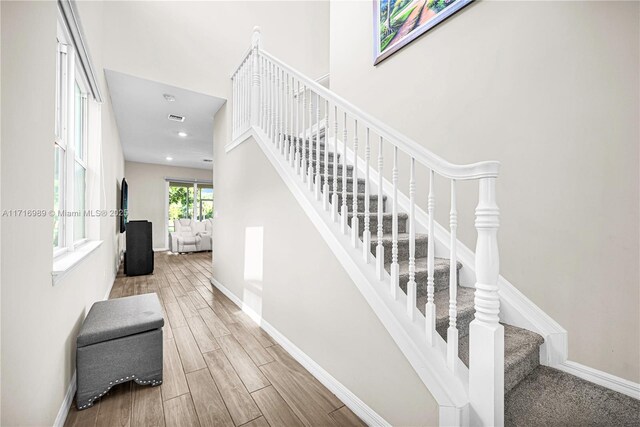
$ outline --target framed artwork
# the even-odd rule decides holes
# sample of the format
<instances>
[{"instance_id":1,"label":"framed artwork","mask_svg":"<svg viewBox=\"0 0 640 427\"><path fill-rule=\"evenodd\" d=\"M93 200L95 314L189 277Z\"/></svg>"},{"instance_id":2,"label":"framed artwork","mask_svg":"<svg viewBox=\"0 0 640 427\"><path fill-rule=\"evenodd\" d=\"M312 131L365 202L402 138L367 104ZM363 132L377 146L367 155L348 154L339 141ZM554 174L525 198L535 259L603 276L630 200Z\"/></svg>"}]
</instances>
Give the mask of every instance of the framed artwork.
<instances>
[{"instance_id":1,"label":"framed artwork","mask_svg":"<svg viewBox=\"0 0 640 427\"><path fill-rule=\"evenodd\" d=\"M454 14L474 0L373 0L374 8L373 14L374 20L374 65L379 63L446 19Z\"/></svg>"}]
</instances>

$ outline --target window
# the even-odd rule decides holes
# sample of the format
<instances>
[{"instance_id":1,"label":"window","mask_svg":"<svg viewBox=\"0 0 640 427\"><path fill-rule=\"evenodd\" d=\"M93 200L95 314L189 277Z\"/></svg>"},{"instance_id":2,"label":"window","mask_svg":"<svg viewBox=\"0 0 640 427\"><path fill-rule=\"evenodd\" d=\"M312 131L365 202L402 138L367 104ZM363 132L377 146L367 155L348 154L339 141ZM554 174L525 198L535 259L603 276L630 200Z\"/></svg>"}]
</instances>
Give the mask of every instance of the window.
<instances>
[{"instance_id":1,"label":"window","mask_svg":"<svg viewBox=\"0 0 640 427\"><path fill-rule=\"evenodd\" d=\"M198 184L197 199L197 213L196 218L200 221L207 219L213 218L213 189L212 185L202 184Z\"/></svg>"},{"instance_id":2,"label":"window","mask_svg":"<svg viewBox=\"0 0 640 427\"><path fill-rule=\"evenodd\" d=\"M84 242L87 238L85 214L87 197L86 192L88 140L88 88L87 79L79 62L74 47L70 42L71 38L62 18L58 20L57 43L55 124L54 153L54 207L53 251L56 256L73 249Z\"/></svg>"},{"instance_id":3,"label":"window","mask_svg":"<svg viewBox=\"0 0 640 427\"><path fill-rule=\"evenodd\" d=\"M193 196L194 192L193 183L183 183L169 182L169 213L168 217L169 221L169 231L174 232L174 220L192 218L193 210Z\"/></svg>"},{"instance_id":4,"label":"window","mask_svg":"<svg viewBox=\"0 0 640 427\"><path fill-rule=\"evenodd\" d=\"M169 232L174 232L174 221L177 219L195 219L199 221L207 219L213 218L213 189L212 184L189 182L169 182L169 191L168 198L169 202L168 211L168 228Z\"/></svg>"}]
</instances>

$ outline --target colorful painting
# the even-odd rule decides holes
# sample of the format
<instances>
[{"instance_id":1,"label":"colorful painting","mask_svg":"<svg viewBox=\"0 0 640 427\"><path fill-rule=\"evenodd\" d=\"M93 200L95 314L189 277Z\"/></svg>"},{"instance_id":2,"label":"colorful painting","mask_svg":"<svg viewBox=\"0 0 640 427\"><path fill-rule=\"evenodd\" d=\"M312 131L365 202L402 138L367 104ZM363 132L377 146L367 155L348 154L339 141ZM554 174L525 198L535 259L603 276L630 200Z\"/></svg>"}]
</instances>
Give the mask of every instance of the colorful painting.
<instances>
[{"instance_id":1,"label":"colorful painting","mask_svg":"<svg viewBox=\"0 0 640 427\"><path fill-rule=\"evenodd\" d=\"M440 23L474 0L374 0L374 64L377 64L402 48L419 36Z\"/></svg>"}]
</instances>

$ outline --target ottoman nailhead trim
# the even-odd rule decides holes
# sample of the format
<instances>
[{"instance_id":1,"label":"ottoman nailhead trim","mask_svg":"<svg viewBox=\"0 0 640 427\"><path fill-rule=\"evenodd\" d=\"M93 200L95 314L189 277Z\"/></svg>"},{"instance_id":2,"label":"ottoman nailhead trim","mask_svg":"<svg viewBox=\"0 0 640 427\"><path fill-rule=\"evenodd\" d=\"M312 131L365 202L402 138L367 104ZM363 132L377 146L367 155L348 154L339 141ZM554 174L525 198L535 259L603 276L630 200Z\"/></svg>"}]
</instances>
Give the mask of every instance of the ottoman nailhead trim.
<instances>
[{"instance_id":1,"label":"ottoman nailhead trim","mask_svg":"<svg viewBox=\"0 0 640 427\"><path fill-rule=\"evenodd\" d=\"M129 377L137 383L142 385L150 383L154 386L162 383L162 380L141 380L137 379L135 375L131 375L120 379L115 381L116 384L125 380L129 380ZM109 382L109 386L101 393L95 396L88 399L88 403L80 407L80 409L85 409L85 408L93 406L93 401L96 400L104 395L113 387L114 381Z\"/></svg>"}]
</instances>

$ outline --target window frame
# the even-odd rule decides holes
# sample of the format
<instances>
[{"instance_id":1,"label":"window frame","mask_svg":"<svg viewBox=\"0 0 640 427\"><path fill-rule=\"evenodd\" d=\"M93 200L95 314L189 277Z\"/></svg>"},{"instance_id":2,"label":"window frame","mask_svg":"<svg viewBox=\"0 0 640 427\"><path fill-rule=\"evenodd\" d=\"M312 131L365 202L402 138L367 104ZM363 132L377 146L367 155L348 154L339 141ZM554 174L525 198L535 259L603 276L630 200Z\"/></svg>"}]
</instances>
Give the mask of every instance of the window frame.
<instances>
[{"instance_id":1,"label":"window frame","mask_svg":"<svg viewBox=\"0 0 640 427\"><path fill-rule=\"evenodd\" d=\"M58 217L58 245L54 247L52 242L54 260L67 253L75 250L88 241L88 230L85 212L87 208L88 194L87 180L89 168L88 162L89 154L89 88L88 79L81 64L72 41L71 34L62 15L59 10L57 25L56 93L54 150L59 147L62 151L59 168L59 204L57 208L67 214ZM76 206L75 177L76 163L84 169L84 191L83 200L84 206ZM80 91L80 115L82 122L80 133L82 140L81 153L76 153L76 83ZM81 238L75 239L75 233L77 216L67 215L73 212L84 217L82 223L84 228Z\"/></svg>"},{"instance_id":2,"label":"window frame","mask_svg":"<svg viewBox=\"0 0 640 427\"><path fill-rule=\"evenodd\" d=\"M68 77L68 44L65 43L66 39L62 26L59 19L57 27L56 60L56 105L54 139L54 159L56 147L61 150L61 155L59 159L58 171L59 175L57 178L54 174L54 179L58 179L59 200L58 206L53 207L65 211L67 194L66 188L67 180L66 168L67 164L67 144L68 136L67 131L68 121L64 119L67 118L68 93L67 86L69 78ZM54 258L64 254L68 249L66 243L66 222L63 217L58 217L58 242L56 246L53 246L53 252Z\"/></svg>"},{"instance_id":3,"label":"window frame","mask_svg":"<svg viewBox=\"0 0 640 427\"><path fill-rule=\"evenodd\" d=\"M207 220L203 216L203 202L211 202L213 207L214 194L213 191L213 184L205 184L203 183L197 187L197 209L198 207L196 218L198 221L202 221ZM202 189L211 189L211 198L202 198Z\"/></svg>"}]
</instances>

